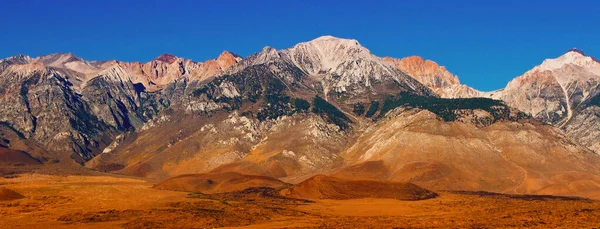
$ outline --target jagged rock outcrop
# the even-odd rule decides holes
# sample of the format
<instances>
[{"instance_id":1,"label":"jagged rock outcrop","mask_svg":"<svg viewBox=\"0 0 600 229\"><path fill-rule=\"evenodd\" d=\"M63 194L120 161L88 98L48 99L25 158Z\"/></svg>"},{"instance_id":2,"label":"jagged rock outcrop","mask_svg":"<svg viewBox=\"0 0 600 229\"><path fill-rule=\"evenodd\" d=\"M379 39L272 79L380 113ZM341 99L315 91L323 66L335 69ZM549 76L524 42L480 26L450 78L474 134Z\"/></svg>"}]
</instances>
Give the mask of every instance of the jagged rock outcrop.
<instances>
[{"instance_id":1,"label":"jagged rock outcrop","mask_svg":"<svg viewBox=\"0 0 600 229\"><path fill-rule=\"evenodd\" d=\"M110 137L104 137L111 134L110 128L93 115L89 106L81 95L74 91L71 84L66 76L51 68L46 68L34 63L27 67L21 66L15 67L11 66L0 74L0 83L2 87L0 95L0 120L21 133L24 137L33 139L55 152L74 152L73 158L81 162L91 159L104 145L111 142Z\"/></svg>"},{"instance_id":2,"label":"jagged rock outcrop","mask_svg":"<svg viewBox=\"0 0 600 229\"><path fill-rule=\"evenodd\" d=\"M22 55L7 58L0 60L0 98L1 103L0 121L22 134L24 138L32 139L56 154L72 152L71 157L82 163L98 154L109 144L118 133L135 130L170 105L169 94L163 95L160 91L169 84L178 80L185 82L190 78L193 82L200 79L190 77L191 72L197 71L202 73L194 76L211 77L221 74L241 58L225 51L218 59L204 64L166 54L147 63L110 61L86 61L70 53L61 53L33 58Z\"/></svg>"},{"instance_id":3,"label":"jagged rock outcrop","mask_svg":"<svg viewBox=\"0 0 600 229\"><path fill-rule=\"evenodd\" d=\"M411 56L400 59L389 57L382 58L384 61L407 73L424 85L428 87L440 96L444 98L463 98L480 97L481 92L465 85L460 84L458 77L449 72L444 66L439 66L436 62L429 60L425 60L421 57L417 56Z\"/></svg>"}]
</instances>

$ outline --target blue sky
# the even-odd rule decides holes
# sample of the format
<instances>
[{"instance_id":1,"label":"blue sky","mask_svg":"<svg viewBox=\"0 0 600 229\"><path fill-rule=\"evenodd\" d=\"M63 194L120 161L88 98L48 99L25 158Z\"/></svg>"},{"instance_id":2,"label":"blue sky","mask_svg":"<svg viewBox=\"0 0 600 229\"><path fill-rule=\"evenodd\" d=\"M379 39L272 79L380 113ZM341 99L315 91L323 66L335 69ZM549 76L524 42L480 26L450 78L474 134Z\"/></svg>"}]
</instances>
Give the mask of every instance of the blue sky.
<instances>
[{"instance_id":1,"label":"blue sky","mask_svg":"<svg viewBox=\"0 0 600 229\"><path fill-rule=\"evenodd\" d=\"M464 83L481 90L491 90L504 87L508 81L548 58L559 56L570 48L576 47L593 56L600 56L600 1L540 1L536 0L520 1L509 0L501 1L381 1L377 2L357 1L161 1L116 0L91 1L58 0L54 1L24 0L0 0L0 16L2 29L0 35L0 57L24 54L35 56L58 52L72 52L85 59L96 60L148 61L163 53L169 53L199 61L217 57L224 49L246 56L259 51L265 46L281 49L324 35L356 39L376 55L399 57L419 55L445 66Z\"/></svg>"}]
</instances>

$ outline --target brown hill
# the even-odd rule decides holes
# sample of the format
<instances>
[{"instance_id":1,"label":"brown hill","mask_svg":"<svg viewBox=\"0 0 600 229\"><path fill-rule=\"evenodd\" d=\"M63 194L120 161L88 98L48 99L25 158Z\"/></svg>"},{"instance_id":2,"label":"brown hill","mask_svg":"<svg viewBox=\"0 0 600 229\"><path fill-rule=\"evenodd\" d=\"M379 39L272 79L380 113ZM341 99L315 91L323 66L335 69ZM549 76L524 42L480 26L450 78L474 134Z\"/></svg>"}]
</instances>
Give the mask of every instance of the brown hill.
<instances>
[{"instance_id":1,"label":"brown hill","mask_svg":"<svg viewBox=\"0 0 600 229\"><path fill-rule=\"evenodd\" d=\"M26 165L36 165L41 164L39 161L32 157L28 154L22 151L6 148L0 147L0 164Z\"/></svg>"},{"instance_id":2,"label":"brown hill","mask_svg":"<svg viewBox=\"0 0 600 229\"><path fill-rule=\"evenodd\" d=\"M265 187L278 188L284 186L285 183L274 178L263 176L247 175L234 172L225 172L223 173L215 173L193 174L177 176L166 180L156 185L155 188L160 189L191 192L212 193L217 193L237 191L252 187Z\"/></svg>"},{"instance_id":3,"label":"brown hill","mask_svg":"<svg viewBox=\"0 0 600 229\"><path fill-rule=\"evenodd\" d=\"M337 171L333 173L333 176L340 178L345 178L354 179L358 178L365 179L372 179L379 180L386 179L390 173L389 169L386 166L383 160L378 160L376 161L369 161L362 163L346 167Z\"/></svg>"},{"instance_id":4,"label":"brown hill","mask_svg":"<svg viewBox=\"0 0 600 229\"><path fill-rule=\"evenodd\" d=\"M5 188L0 187L0 201L6 201L19 199L24 198L24 196L12 190Z\"/></svg>"},{"instance_id":5,"label":"brown hill","mask_svg":"<svg viewBox=\"0 0 600 229\"><path fill-rule=\"evenodd\" d=\"M367 180L348 180L322 175L316 175L292 187L282 191L283 195L300 198L315 199L349 199L372 198L384 198L404 200L422 200L436 197L437 194L413 184L407 183Z\"/></svg>"},{"instance_id":6,"label":"brown hill","mask_svg":"<svg viewBox=\"0 0 600 229\"><path fill-rule=\"evenodd\" d=\"M481 190L505 193L580 196L591 198L598 198L600 185L600 156L574 143L556 128L536 122L514 122L502 121L483 128L467 122L445 122L429 111L415 109L399 110L390 113L378 123L367 129L347 151L342 153L347 166L331 173L337 177L359 179L373 179L372 173L380 173L374 179L413 183L431 190Z\"/></svg>"}]
</instances>

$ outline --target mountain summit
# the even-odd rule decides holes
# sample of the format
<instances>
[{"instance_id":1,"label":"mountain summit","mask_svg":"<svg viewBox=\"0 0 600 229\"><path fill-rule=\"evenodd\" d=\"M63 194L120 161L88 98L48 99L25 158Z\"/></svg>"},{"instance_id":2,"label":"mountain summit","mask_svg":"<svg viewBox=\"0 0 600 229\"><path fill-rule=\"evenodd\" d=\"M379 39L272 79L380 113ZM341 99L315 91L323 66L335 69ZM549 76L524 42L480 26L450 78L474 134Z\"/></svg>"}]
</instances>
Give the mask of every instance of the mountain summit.
<instances>
[{"instance_id":1,"label":"mountain summit","mask_svg":"<svg viewBox=\"0 0 600 229\"><path fill-rule=\"evenodd\" d=\"M402 91L413 91L419 94L432 94L427 88L400 70L386 63L380 58L374 55L356 40L339 38L331 36L323 36L313 40L299 43L290 48L282 50L276 50L267 46L261 52L247 58L240 67L274 63L284 64L291 68L296 68L305 73L310 80L318 82L323 92L326 96L332 93L345 94L353 98L363 95L369 90L380 85L393 85Z\"/></svg>"},{"instance_id":2,"label":"mountain summit","mask_svg":"<svg viewBox=\"0 0 600 229\"><path fill-rule=\"evenodd\" d=\"M296 64L300 66L310 74L317 74L320 72L333 72L338 71L339 66L343 66L352 60L367 60L372 57L373 57L368 49L360 45L358 41L351 39L346 39L329 36L323 36L307 42L302 42L287 50L287 54L294 60Z\"/></svg>"},{"instance_id":3,"label":"mountain summit","mask_svg":"<svg viewBox=\"0 0 600 229\"><path fill-rule=\"evenodd\" d=\"M571 49L560 57L553 59L547 59L540 65L534 68L533 70L546 71L550 71L556 69L561 68L565 65L571 65L586 68L600 68L600 63L595 58L585 55L583 51L576 49Z\"/></svg>"}]
</instances>

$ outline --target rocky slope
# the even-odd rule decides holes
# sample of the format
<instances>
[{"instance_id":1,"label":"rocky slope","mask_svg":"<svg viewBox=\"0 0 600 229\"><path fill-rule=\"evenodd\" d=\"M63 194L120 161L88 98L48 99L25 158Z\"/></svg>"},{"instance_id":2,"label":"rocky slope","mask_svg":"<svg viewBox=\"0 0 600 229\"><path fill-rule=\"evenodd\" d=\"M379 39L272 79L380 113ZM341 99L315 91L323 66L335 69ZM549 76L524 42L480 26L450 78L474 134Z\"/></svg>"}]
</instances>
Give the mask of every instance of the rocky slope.
<instances>
[{"instance_id":1,"label":"rocky slope","mask_svg":"<svg viewBox=\"0 0 600 229\"><path fill-rule=\"evenodd\" d=\"M487 126L478 126L470 122L446 122L437 115L428 110L408 108L398 108L387 114L381 121L367 129L350 148L342 153L346 166L333 172L334 176L352 178L379 179L414 183L428 189L439 190L483 190L508 193L521 193L563 195L580 195L598 198L600 157L595 153L570 141L560 130L528 118L518 121L500 121ZM487 112L480 110L480 115Z\"/></svg>"},{"instance_id":2,"label":"rocky slope","mask_svg":"<svg viewBox=\"0 0 600 229\"><path fill-rule=\"evenodd\" d=\"M61 154L72 152L71 158L81 163L90 159L99 153L112 142L117 134L138 128L164 108L168 107L168 100L160 98L160 91L173 81L177 80L197 82L221 74L241 58L225 51L218 59L209 61L203 64L165 54L147 63L110 61L86 61L69 53L55 54L33 58L21 55L7 58L0 61L0 123L17 132L25 139L30 139L46 148L51 153L50 157L58 157L62 158Z\"/></svg>"},{"instance_id":3,"label":"rocky slope","mask_svg":"<svg viewBox=\"0 0 600 229\"><path fill-rule=\"evenodd\" d=\"M449 72L444 66L439 66L436 62L429 60L425 60L421 57L417 56L411 56L400 59L389 57L382 58L384 61L407 73L424 85L428 87L443 98L463 98L480 97L481 92L460 83L458 77Z\"/></svg>"},{"instance_id":4,"label":"rocky slope","mask_svg":"<svg viewBox=\"0 0 600 229\"><path fill-rule=\"evenodd\" d=\"M571 138L595 151L600 153L600 119L598 115L599 108L597 102L598 91L600 76L600 63L592 57L586 55L580 50L574 49L555 59L548 59L538 66L509 82L506 88L492 92L480 92L460 83L457 77L448 72L445 68L432 61L423 59L415 56L398 59L387 57L384 60L412 76L444 98L458 98L485 97L503 100L509 105L525 112L546 123L559 127Z\"/></svg>"},{"instance_id":5,"label":"rocky slope","mask_svg":"<svg viewBox=\"0 0 600 229\"><path fill-rule=\"evenodd\" d=\"M337 154L347 145L348 139L362 124L362 117L350 112L358 101L380 100L403 92L426 96L434 95L431 91L404 73L385 63L355 41L330 37L322 37L312 41L298 44L292 48L278 51L268 47L236 64L225 74L212 80L198 84L177 81L170 84L162 91L160 97L170 101L170 110L155 121L150 122L135 135L135 142L125 142L115 147L113 152L104 154L88 163L91 167L103 167L111 163L123 168L123 172L156 178L163 178L185 173L202 173L212 170L235 171L281 178L293 179L329 169L341 164L341 159Z\"/></svg>"},{"instance_id":6,"label":"rocky slope","mask_svg":"<svg viewBox=\"0 0 600 229\"><path fill-rule=\"evenodd\" d=\"M600 62L589 56L585 56L582 51L574 49L555 59L548 59L538 66L509 82L505 89L490 94L491 97L501 99L512 106L530 114L542 121L556 126L564 130L569 136L599 153L600 147L599 143L600 137L600 119L598 115L599 104L597 103L600 90Z\"/></svg>"}]
</instances>

